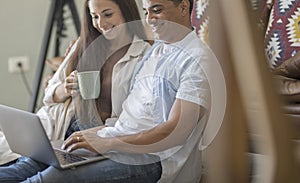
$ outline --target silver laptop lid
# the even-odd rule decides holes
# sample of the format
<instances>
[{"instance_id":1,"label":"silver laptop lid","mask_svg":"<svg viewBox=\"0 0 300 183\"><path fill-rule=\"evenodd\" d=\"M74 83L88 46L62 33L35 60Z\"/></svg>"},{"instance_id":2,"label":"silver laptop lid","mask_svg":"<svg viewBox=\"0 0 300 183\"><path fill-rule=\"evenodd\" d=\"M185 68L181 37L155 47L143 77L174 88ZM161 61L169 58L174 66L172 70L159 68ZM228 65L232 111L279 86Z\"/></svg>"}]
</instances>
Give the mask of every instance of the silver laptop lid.
<instances>
[{"instance_id":1,"label":"silver laptop lid","mask_svg":"<svg viewBox=\"0 0 300 183\"><path fill-rule=\"evenodd\" d=\"M95 154L83 149L81 149L74 151L72 156L77 159L76 161L66 162L60 164L46 133L39 118L36 114L3 105L0 105L0 126L12 151L25 156L29 157L33 159L58 168L70 168L88 163L105 159L107 159L107 157L100 155ZM70 154L69 153L63 154L59 157L69 159Z\"/></svg>"},{"instance_id":2,"label":"silver laptop lid","mask_svg":"<svg viewBox=\"0 0 300 183\"><path fill-rule=\"evenodd\" d=\"M44 163L52 166L59 167L59 164L55 155L53 149L49 140L40 121L39 117L35 114L10 107L2 105L0 105L0 126L12 151L22 155Z\"/></svg>"}]
</instances>

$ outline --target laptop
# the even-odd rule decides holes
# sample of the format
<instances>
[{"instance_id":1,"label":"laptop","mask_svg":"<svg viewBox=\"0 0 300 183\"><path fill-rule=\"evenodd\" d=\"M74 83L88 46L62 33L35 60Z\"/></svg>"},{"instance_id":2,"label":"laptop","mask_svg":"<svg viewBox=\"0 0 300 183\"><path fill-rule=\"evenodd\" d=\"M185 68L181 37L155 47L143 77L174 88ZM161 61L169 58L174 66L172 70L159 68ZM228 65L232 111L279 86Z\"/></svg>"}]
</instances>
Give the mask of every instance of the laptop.
<instances>
[{"instance_id":1,"label":"laptop","mask_svg":"<svg viewBox=\"0 0 300 183\"><path fill-rule=\"evenodd\" d=\"M53 145L48 138L45 131L39 118L36 114L28 112L7 106L3 105L0 105L0 126L12 151L21 155L29 157L37 161L62 169L71 168L92 162L107 159L107 157L93 153L87 150L80 149L70 153L53 146Z\"/></svg>"}]
</instances>

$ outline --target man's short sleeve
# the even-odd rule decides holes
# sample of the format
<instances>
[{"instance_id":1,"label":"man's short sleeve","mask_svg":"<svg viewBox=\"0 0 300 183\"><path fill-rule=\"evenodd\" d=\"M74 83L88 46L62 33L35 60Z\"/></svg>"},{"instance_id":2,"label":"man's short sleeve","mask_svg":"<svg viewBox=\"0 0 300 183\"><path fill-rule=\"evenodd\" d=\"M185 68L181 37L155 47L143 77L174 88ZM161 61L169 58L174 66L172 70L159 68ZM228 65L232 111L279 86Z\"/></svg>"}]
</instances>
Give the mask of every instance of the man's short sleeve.
<instances>
[{"instance_id":1,"label":"man's short sleeve","mask_svg":"<svg viewBox=\"0 0 300 183\"><path fill-rule=\"evenodd\" d=\"M180 78L180 84L176 97L177 98L191 102L202 106L206 108L209 108L209 103L210 95L208 81L204 70L205 66L201 64L202 63L198 61L194 58L190 58L187 63L183 67L183 71Z\"/></svg>"}]
</instances>

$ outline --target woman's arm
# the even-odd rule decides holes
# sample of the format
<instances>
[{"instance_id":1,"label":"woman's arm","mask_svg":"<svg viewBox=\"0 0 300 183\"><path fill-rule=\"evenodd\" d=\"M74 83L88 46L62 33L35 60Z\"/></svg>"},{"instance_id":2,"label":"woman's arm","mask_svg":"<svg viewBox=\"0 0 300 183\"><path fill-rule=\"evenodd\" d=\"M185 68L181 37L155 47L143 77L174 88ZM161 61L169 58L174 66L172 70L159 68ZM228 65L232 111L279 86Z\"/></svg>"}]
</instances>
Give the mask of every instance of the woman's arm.
<instances>
[{"instance_id":1,"label":"woman's arm","mask_svg":"<svg viewBox=\"0 0 300 183\"><path fill-rule=\"evenodd\" d=\"M48 85L45 90L45 95L43 100L44 104L49 106L53 105L57 103L65 102L67 98L69 98L71 95L65 91L65 81L67 77L66 77L65 73L69 60L71 56L74 52L77 46L78 41L76 41L72 46L72 47L68 54L65 58L64 60L57 70L52 78L52 79L49 80Z\"/></svg>"},{"instance_id":2,"label":"woman's arm","mask_svg":"<svg viewBox=\"0 0 300 183\"><path fill-rule=\"evenodd\" d=\"M74 92L77 92L78 88L77 76L77 72L75 69L70 75L65 78L64 82L57 86L53 94L53 101L57 103L65 102L69 97L71 97Z\"/></svg>"}]
</instances>

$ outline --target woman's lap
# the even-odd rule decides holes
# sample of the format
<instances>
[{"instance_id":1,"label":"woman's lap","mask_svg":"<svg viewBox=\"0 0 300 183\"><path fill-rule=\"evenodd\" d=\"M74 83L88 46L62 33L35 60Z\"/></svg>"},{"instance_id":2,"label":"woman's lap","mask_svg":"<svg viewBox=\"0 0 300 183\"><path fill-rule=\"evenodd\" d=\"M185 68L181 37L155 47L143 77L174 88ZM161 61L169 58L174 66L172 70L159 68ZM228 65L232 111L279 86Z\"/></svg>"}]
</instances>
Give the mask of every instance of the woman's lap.
<instances>
[{"instance_id":1,"label":"woman's lap","mask_svg":"<svg viewBox=\"0 0 300 183\"><path fill-rule=\"evenodd\" d=\"M27 182L98 182L96 183L102 182L111 183L115 182L120 182L124 183L128 182L132 183L137 182L157 182L160 178L162 169L160 162L144 165L134 165L119 163L115 161L108 159L97 162L84 165L71 169L62 170L57 168L40 163L28 158L24 158L19 160L16 164L3 169L0 168L0 182L18 182L22 181Z\"/></svg>"},{"instance_id":2,"label":"woman's lap","mask_svg":"<svg viewBox=\"0 0 300 183\"><path fill-rule=\"evenodd\" d=\"M42 163L37 162L29 158L25 157L20 157L17 161L17 162L9 166L4 167L0 167L0 182L19 182L25 179L34 175L38 172L43 170L49 166Z\"/></svg>"},{"instance_id":3,"label":"woman's lap","mask_svg":"<svg viewBox=\"0 0 300 183\"><path fill-rule=\"evenodd\" d=\"M17 159L15 160L13 160L4 164L0 165L0 167L5 167L13 164L16 163Z\"/></svg>"},{"instance_id":4,"label":"woman's lap","mask_svg":"<svg viewBox=\"0 0 300 183\"><path fill-rule=\"evenodd\" d=\"M39 174L29 179L24 182L41 182L42 179L45 182L85 182L110 183L117 182L121 183L150 182L157 182L161 175L161 168L160 163L153 164L149 165L132 165L120 164L108 159L99 162L81 166L74 169L60 170L53 167L48 168Z\"/></svg>"}]
</instances>

